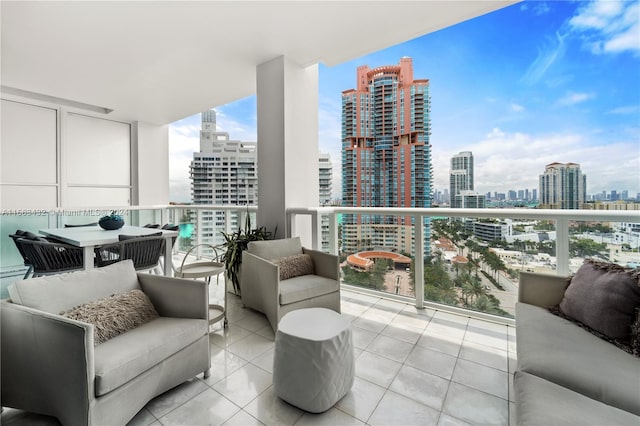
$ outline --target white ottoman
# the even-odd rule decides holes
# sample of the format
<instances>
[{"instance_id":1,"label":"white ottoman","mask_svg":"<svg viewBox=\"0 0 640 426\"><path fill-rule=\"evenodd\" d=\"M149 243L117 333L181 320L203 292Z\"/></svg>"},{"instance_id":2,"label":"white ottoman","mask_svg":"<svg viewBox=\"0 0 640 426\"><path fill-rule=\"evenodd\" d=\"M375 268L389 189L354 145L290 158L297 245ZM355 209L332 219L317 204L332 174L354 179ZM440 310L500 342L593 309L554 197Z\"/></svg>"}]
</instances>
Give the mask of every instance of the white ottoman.
<instances>
[{"instance_id":1,"label":"white ottoman","mask_svg":"<svg viewBox=\"0 0 640 426\"><path fill-rule=\"evenodd\" d=\"M336 312L325 308L308 308L289 312L280 320L275 340L273 379L274 390L279 397L291 404L308 412L319 413L328 410L351 389L354 379L354 359L352 341L351 325L349 321Z\"/></svg>"}]
</instances>

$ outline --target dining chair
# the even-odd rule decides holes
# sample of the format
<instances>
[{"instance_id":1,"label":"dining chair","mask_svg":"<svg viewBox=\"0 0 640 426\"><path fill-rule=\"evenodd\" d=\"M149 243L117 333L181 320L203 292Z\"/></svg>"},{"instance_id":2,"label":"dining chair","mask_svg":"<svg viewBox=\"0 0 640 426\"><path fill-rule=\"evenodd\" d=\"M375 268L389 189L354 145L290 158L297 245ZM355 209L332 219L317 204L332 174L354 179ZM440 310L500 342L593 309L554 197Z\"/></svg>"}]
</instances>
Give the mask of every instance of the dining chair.
<instances>
[{"instance_id":1,"label":"dining chair","mask_svg":"<svg viewBox=\"0 0 640 426\"><path fill-rule=\"evenodd\" d=\"M48 241L44 239L31 239L22 237L14 240L16 244L26 257L33 268L33 277L50 275L80 270L84 270L84 249L59 242Z\"/></svg>"},{"instance_id":2,"label":"dining chair","mask_svg":"<svg viewBox=\"0 0 640 426\"><path fill-rule=\"evenodd\" d=\"M159 267L159 262L160 256L163 250L165 239L161 231L157 233L143 236L135 235L119 235L119 242L103 245L95 249L98 268L105 266L121 261L129 259L133 261L136 271L147 271L151 272L162 273Z\"/></svg>"},{"instance_id":3,"label":"dining chair","mask_svg":"<svg viewBox=\"0 0 640 426\"><path fill-rule=\"evenodd\" d=\"M23 278L24 279L28 278L33 271L33 266L27 257L21 244L16 241L20 238L24 238L26 233L25 231L19 229L13 234L9 234L9 238L10 237L14 243L19 253L23 259L24 266L26 266L27 270Z\"/></svg>"}]
</instances>

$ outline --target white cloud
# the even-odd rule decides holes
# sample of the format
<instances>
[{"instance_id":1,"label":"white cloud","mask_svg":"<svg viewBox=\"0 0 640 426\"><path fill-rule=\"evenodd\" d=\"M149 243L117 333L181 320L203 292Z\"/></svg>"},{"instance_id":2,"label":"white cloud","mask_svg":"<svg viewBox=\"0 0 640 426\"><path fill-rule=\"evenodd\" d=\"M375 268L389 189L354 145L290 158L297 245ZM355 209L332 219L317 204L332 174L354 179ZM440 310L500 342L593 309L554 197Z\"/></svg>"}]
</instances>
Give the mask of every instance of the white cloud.
<instances>
[{"instance_id":1,"label":"white cloud","mask_svg":"<svg viewBox=\"0 0 640 426\"><path fill-rule=\"evenodd\" d=\"M566 49L566 44L564 38L561 34L556 33L555 39L548 37L544 46L538 50L538 55L534 61L530 65L521 80L526 84L532 85L540 81L549 68L557 61L561 59L565 55Z\"/></svg>"},{"instance_id":2,"label":"white cloud","mask_svg":"<svg viewBox=\"0 0 640 426\"><path fill-rule=\"evenodd\" d=\"M561 98L557 101L557 105L565 106L578 104L586 101L595 97L595 95L586 93L575 93L571 92Z\"/></svg>"},{"instance_id":3,"label":"white cloud","mask_svg":"<svg viewBox=\"0 0 640 426\"><path fill-rule=\"evenodd\" d=\"M525 107L516 103L511 103L510 108L513 112L521 112L525 110Z\"/></svg>"},{"instance_id":4,"label":"white cloud","mask_svg":"<svg viewBox=\"0 0 640 426\"><path fill-rule=\"evenodd\" d=\"M589 3L578 10L577 14L568 21L569 27L582 37L584 47L595 54L616 53L628 51L640 54L640 3L632 1L604 1L600 0Z\"/></svg>"},{"instance_id":5,"label":"white cloud","mask_svg":"<svg viewBox=\"0 0 640 426\"><path fill-rule=\"evenodd\" d=\"M640 192L640 148L636 138L607 145L592 145L590 140L582 135L561 133L537 135L518 133L507 133L494 128L485 138L462 149L453 150L445 147L434 146L433 151L434 183L436 189L441 190L449 187L448 178L450 158L461 150L469 150L473 152L474 160L476 191L483 193L490 191L505 192L511 189L534 189L538 187L539 175L544 172L545 165L554 162L574 162L580 164L582 172L587 175L587 192L592 193L613 189L622 190L627 189L632 193Z\"/></svg>"},{"instance_id":6,"label":"white cloud","mask_svg":"<svg viewBox=\"0 0 640 426\"><path fill-rule=\"evenodd\" d=\"M534 7L533 10L534 14L539 16L542 15L546 14L551 10L549 6L546 2L537 2Z\"/></svg>"},{"instance_id":7,"label":"white cloud","mask_svg":"<svg viewBox=\"0 0 640 426\"><path fill-rule=\"evenodd\" d=\"M187 125L181 126L171 125L169 132L169 195L170 201L181 202L190 202L190 186L189 169L190 163L193 158L193 153L199 151L199 136L200 126Z\"/></svg>"},{"instance_id":8,"label":"white cloud","mask_svg":"<svg viewBox=\"0 0 640 426\"><path fill-rule=\"evenodd\" d=\"M231 140L238 140L248 142L253 142L257 141L257 121L255 116L251 117L245 121L241 122L226 114L224 107L216 108L216 125L217 131L228 133Z\"/></svg>"},{"instance_id":9,"label":"white cloud","mask_svg":"<svg viewBox=\"0 0 640 426\"><path fill-rule=\"evenodd\" d=\"M617 114L624 115L638 113L640 112L640 105L630 105L628 106L624 106L615 108L609 111L608 110L608 114Z\"/></svg>"}]
</instances>

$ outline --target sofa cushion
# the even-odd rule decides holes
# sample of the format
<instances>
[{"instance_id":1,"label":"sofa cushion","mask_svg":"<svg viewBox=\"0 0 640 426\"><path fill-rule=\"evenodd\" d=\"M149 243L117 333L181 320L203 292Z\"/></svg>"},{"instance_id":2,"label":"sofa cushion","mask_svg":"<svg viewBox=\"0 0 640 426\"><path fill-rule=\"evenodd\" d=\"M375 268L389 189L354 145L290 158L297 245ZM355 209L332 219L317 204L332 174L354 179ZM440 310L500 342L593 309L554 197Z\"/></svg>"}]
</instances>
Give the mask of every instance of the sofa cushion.
<instances>
[{"instance_id":1,"label":"sofa cushion","mask_svg":"<svg viewBox=\"0 0 640 426\"><path fill-rule=\"evenodd\" d=\"M301 242L299 237L275 240L255 241L248 243L247 248L248 252L264 259L273 259L302 254L302 249Z\"/></svg>"},{"instance_id":2,"label":"sofa cushion","mask_svg":"<svg viewBox=\"0 0 640 426\"><path fill-rule=\"evenodd\" d=\"M636 309L636 316L634 321L631 326L630 337L630 345L631 351L635 356L640 357L640 307Z\"/></svg>"},{"instance_id":3,"label":"sofa cushion","mask_svg":"<svg viewBox=\"0 0 640 426\"><path fill-rule=\"evenodd\" d=\"M516 425L527 425L627 425L640 424L640 417L620 409L608 405L533 375L517 371L514 378L514 385L516 405Z\"/></svg>"},{"instance_id":4,"label":"sofa cushion","mask_svg":"<svg viewBox=\"0 0 640 426\"><path fill-rule=\"evenodd\" d=\"M314 275L303 275L280 282L280 305L285 305L331 293L339 290L339 285L338 281L323 277Z\"/></svg>"},{"instance_id":5,"label":"sofa cushion","mask_svg":"<svg viewBox=\"0 0 640 426\"><path fill-rule=\"evenodd\" d=\"M62 316L94 325L94 345L98 345L110 339L159 317L158 313L145 293L138 289L127 292L116 294L108 297L84 304L70 310L61 312Z\"/></svg>"},{"instance_id":6,"label":"sofa cushion","mask_svg":"<svg viewBox=\"0 0 640 426\"><path fill-rule=\"evenodd\" d=\"M635 318L635 310L640 304L640 287L639 283L640 271L626 269L614 264L586 260L573 277L559 306L562 313L613 339L629 341L631 324Z\"/></svg>"},{"instance_id":7,"label":"sofa cushion","mask_svg":"<svg viewBox=\"0 0 640 426\"><path fill-rule=\"evenodd\" d=\"M107 297L116 293L121 293L140 288L132 260L127 260L106 267L82 271L21 280L9 286L9 294L13 303L41 310L50 313L57 314L88 302Z\"/></svg>"},{"instance_id":8,"label":"sofa cushion","mask_svg":"<svg viewBox=\"0 0 640 426\"><path fill-rule=\"evenodd\" d=\"M516 333L519 370L538 376L612 406L640 415L640 399L638 395L640 379L640 360L577 326L572 322L551 314L547 309L518 302L516 306Z\"/></svg>"},{"instance_id":9,"label":"sofa cushion","mask_svg":"<svg viewBox=\"0 0 640 426\"><path fill-rule=\"evenodd\" d=\"M109 340L95 348L95 393L97 397L103 395L126 383L167 358L193 343L208 333L208 322L204 320L181 318L161 317Z\"/></svg>"},{"instance_id":10,"label":"sofa cushion","mask_svg":"<svg viewBox=\"0 0 640 426\"><path fill-rule=\"evenodd\" d=\"M279 277L280 281L304 275L314 274L314 269L313 260L309 254L297 254L299 255L289 256L273 260L273 262L279 266Z\"/></svg>"}]
</instances>

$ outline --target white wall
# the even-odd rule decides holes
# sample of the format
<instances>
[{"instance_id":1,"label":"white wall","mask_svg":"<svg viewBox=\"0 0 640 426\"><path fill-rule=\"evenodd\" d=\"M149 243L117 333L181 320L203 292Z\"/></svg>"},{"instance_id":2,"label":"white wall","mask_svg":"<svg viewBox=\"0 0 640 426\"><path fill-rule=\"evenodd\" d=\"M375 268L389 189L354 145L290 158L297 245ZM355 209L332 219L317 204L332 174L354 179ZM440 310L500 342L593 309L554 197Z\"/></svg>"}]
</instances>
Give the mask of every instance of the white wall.
<instances>
[{"instance_id":1,"label":"white wall","mask_svg":"<svg viewBox=\"0 0 640 426\"><path fill-rule=\"evenodd\" d=\"M134 178L133 186L137 196L136 204L141 205L169 204L169 130L168 125L161 126L138 122L134 122L133 127L134 143L137 147L137 158L133 159L137 166L132 169L138 173Z\"/></svg>"},{"instance_id":2,"label":"white wall","mask_svg":"<svg viewBox=\"0 0 640 426\"><path fill-rule=\"evenodd\" d=\"M168 127L134 122L116 121L96 114L13 95L2 94L0 153L0 209L49 209L57 207L73 208L77 207L167 204L169 200L168 161Z\"/></svg>"}]
</instances>

